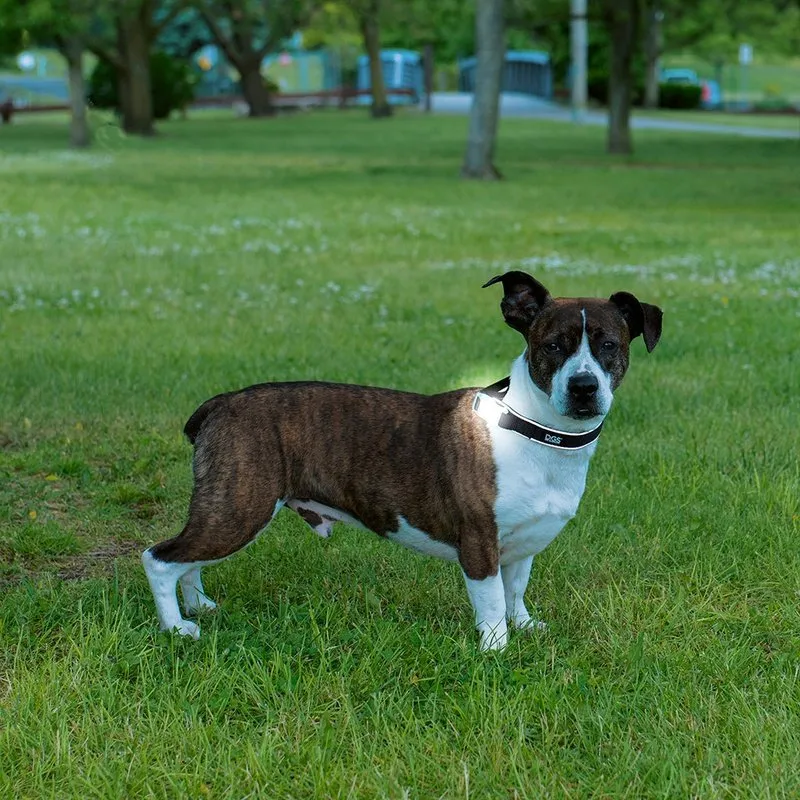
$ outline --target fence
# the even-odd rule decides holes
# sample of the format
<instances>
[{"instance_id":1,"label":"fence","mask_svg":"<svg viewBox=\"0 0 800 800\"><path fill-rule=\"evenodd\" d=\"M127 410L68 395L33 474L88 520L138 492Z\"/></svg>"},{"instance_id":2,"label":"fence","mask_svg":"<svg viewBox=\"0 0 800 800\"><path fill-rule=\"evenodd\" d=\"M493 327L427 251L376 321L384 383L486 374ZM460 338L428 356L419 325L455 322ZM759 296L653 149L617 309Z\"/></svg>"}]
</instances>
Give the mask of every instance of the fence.
<instances>
[{"instance_id":1,"label":"fence","mask_svg":"<svg viewBox=\"0 0 800 800\"><path fill-rule=\"evenodd\" d=\"M733 62L720 61L716 63L690 56L665 56L661 65L665 68L685 68L693 70L701 80L714 80L720 85L722 106L771 110L800 105L800 65L789 63L783 65L756 63L745 67Z\"/></svg>"}]
</instances>

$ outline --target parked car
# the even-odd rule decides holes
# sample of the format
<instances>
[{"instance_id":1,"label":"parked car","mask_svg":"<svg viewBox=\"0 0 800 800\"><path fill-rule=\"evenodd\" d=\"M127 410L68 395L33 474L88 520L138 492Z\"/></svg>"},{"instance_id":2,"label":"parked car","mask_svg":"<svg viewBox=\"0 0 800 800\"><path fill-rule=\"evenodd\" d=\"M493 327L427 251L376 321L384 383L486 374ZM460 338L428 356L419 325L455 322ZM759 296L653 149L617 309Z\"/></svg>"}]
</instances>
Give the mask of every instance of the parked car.
<instances>
[{"instance_id":1,"label":"parked car","mask_svg":"<svg viewBox=\"0 0 800 800\"><path fill-rule=\"evenodd\" d=\"M665 83L669 83L693 85L699 85L700 81L697 74L694 70L685 68L670 68L661 70L660 82Z\"/></svg>"},{"instance_id":2,"label":"parked car","mask_svg":"<svg viewBox=\"0 0 800 800\"><path fill-rule=\"evenodd\" d=\"M708 110L718 109L722 108L722 94L720 85L716 80L701 80L702 89L701 102L701 107Z\"/></svg>"},{"instance_id":3,"label":"parked car","mask_svg":"<svg viewBox=\"0 0 800 800\"><path fill-rule=\"evenodd\" d=\"M720 84L714 80L701 79L695 70L684 68L671 68L662 70L660 79L662 83L701 86L702 90L700 107L709 110L722 108L722 94Z\"/></svg>"}]
</instances>

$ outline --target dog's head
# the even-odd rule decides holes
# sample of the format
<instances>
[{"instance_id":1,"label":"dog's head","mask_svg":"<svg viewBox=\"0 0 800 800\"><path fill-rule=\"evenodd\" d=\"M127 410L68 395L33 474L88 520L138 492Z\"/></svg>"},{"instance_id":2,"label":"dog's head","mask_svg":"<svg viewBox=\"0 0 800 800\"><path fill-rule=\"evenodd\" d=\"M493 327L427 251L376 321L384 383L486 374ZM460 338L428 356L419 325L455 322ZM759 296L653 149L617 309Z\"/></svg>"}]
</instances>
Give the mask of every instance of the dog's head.
<instances>
[{"instance_id":1,"label":"dog's head","mask_svg":"<svg viewBox=\"0 0 800 800\"><path fill-rule=\"evenodd\" d=\"M647 351L651 352L659 341L662 329L662 310L656 306L641 302L631 293L617 292L607 300L596 298L553 298L543 285L524 272L512 271L490 279L483 288L502 282L504 292L501 307L506 323L524 336L527 344L526 356L531 380L548 398L557 414L579 420L587 420L608 414L614 393L629 367L629 342L642 334Z\"/></svg>"}]
</instances>

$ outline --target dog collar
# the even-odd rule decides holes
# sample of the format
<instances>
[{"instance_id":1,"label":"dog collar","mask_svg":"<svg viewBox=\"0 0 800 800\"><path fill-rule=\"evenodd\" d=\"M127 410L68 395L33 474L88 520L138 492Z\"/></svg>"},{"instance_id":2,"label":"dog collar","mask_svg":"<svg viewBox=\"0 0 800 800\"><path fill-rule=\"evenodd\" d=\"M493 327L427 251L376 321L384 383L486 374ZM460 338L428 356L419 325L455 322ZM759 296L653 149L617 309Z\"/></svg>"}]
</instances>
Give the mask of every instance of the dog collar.
<instances>
[{"instance_id":1,"label":"dog collar","mask_svg":"<svg viewBox=\"0 0 800 800\"><path fill-rule=\"evenodd\" d=\"M603 426L603 421L594 429L585 433L577 434L557 430L539 424L517 413L504 402L510 385L510 376L499 381L481 390L476 394L472 409L488 422L495 422L498 427L515 432L530 440L556 449L575 450L583 448L597 440Z\"/></svg>"}]
</instances>

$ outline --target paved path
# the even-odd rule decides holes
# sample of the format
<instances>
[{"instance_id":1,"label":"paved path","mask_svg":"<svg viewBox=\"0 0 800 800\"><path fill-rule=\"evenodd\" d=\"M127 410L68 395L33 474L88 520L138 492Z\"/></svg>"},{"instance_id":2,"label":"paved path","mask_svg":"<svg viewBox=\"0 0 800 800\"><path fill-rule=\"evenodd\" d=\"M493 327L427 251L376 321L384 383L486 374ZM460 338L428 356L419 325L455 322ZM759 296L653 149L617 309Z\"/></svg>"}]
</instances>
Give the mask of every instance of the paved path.
<instances>
[{"instance_id":1,"label":"paved path","mask_svg":"<svg viewBox=\"0 0 800 800\"><path fill-rule=\"evenodd\" d=\"M742 136L755 138L788 139L800 140L800 121L795 129L765 128L714 123L694 122L634 116L631 125L635 129L671 130L681 132L694 132ZM501 97L501 117L533 118L564 122L573 122L571 111L554 103L525 95L504 93ZM472 100L472 94L451 92L453 93L434 93L432 97L432 109L435 113L464 115L469 113ZM589 111L584 115L583 124L598 126L607 126L607 113L598 111Z\"/></svg>"}]
</instances>

